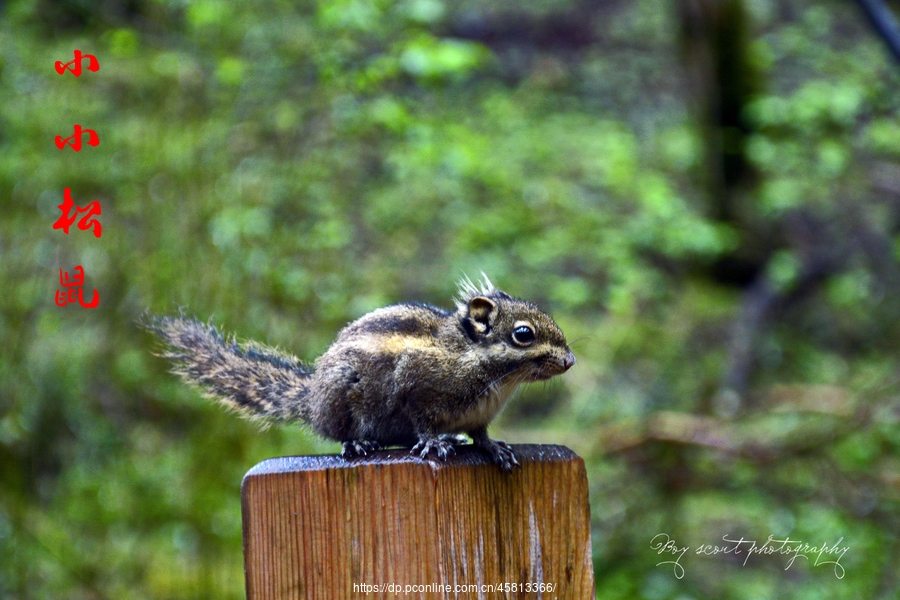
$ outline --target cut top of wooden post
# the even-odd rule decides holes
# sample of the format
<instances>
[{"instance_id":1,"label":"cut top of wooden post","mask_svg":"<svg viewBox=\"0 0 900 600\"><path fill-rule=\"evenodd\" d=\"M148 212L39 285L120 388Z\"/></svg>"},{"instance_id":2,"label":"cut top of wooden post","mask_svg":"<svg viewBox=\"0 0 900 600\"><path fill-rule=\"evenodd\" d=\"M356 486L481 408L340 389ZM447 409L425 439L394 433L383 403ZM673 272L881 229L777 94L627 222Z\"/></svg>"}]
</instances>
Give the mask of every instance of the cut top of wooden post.
<instances>
[{"instance_id":1,"label":"cut top of wooden post","mask_svg":"<svg viewBox=\"0 0 900 600\"><path fill-rule=\"evenodd\" d=\"M418 459L404 450L391 450L348 461L336 456L283 457L263 461L246 474L242 486L245 569L248 600L379 597L452 598L544 598L586 599L594 597L587 482L583 460L564 446L518 445L512 447L522 467L505 474L482 452L470 446L457 447L457 454L445 462Z\"/></svg>"}]
</instances>

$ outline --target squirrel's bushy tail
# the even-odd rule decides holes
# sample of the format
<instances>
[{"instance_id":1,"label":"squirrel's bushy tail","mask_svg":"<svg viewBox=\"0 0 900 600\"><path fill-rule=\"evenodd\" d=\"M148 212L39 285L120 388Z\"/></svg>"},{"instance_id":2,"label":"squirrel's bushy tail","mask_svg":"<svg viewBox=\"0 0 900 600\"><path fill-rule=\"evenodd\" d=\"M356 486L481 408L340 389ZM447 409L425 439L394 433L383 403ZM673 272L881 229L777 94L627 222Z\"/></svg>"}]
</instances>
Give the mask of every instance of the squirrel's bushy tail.
<instances>
[{"instance_id":1,"label":"squirrel's bushy tail","mask_svg":"<svg viewBox=\"0 0 900 600\"><path fill-rule=\"evenodd\" d=\"M210 324L204 324L194 319L179 317L158 317L145 319L143 325L158 335L166 344L166 350L160 355L173 361L173 372L181 376L185 381L201 388L207 396L217 400L247 417L268 419L278 421L308 421L307 395L309 372L303 369L297 358L260 345L251 344L239 345L233 340L228 340Z\"/></svg>"}]
</instances>

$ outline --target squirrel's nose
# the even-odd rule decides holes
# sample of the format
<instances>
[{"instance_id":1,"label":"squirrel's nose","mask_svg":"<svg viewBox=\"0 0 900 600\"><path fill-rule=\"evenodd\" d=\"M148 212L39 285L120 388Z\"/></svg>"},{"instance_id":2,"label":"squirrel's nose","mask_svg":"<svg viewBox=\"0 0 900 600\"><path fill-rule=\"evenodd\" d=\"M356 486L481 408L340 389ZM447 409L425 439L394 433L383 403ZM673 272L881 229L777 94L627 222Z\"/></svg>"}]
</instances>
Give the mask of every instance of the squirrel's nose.
<instances>
[{"instance_id":1,"label":"squirrel's nose","mask_svg":"<svg viewBox=\"0 0 900 600\"><path fill-rule=\"evenodd\" d=\"M576 360L575 356L571 351L567 351L567 353L563 360L563 364L564 370L568 370L570 368L575 364Z\"/></svg>"}]
</instances>

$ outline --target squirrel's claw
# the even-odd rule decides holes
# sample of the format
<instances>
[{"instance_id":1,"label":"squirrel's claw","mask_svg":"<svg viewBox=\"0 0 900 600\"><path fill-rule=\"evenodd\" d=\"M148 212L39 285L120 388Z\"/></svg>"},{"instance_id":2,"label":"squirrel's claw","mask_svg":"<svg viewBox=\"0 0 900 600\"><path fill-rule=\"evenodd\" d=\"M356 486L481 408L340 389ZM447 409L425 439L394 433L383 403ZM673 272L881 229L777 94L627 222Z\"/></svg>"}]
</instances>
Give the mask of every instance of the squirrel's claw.
<instances>
[{"instance_id":1,"label":"squirrel's claw","mask_svg":"<svg viewBox=\"0 0 900 600\"><path fill-rule=\"evenodd\" d=\"M442 441L445 441L450 443L454 446L464 445L468 443L468 441L466 437L460 434L452 434L446 433L439 436Z\"/></svg>"},{"instance_id":2,"label":"squirrel's claw","mask_svg":"<svg viewBox=\"0 0 900 600\"><path fill-rule=\"evenodd\" d=\"M434 452L439 460L446 460L450 455L455 453L454 447L455 443L442 437L421 438L412 448L410 454L418 454L422 459L427 459L430 453Z\"/></svg>"},{"instance_id":3,"label":"squirrel's claw","mask_svg":"<svg viewBox=\"0 0 900 600\"><path fill-rule=\"evenodd\" d=\"M495 440L485 437L484 439L475 439L475 444L490 454L493 459L500 467L503 471L510 472L516 467L520 466L514 455L513 451L507 443L501 440Z\"/></svg>"},{"instance_id":4,"label":"squirrel's claw","mask_svg":"<svg viewBox=\"0 0 900 600\"><path fill-rule=\"evenodd\" d=\"M342 443L342 448L341 457L345 459L349 459L360 456L364 456L381 448L377 442L365 440L349 440Z\"/></svg>"}]
</instances>

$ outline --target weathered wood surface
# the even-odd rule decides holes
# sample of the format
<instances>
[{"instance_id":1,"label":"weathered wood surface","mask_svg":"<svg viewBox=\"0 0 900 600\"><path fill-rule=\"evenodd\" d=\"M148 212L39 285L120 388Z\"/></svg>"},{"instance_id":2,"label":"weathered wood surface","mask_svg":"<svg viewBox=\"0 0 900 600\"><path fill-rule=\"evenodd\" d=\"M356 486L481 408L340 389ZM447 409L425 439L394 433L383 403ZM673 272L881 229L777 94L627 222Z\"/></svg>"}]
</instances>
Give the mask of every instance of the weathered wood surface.
<instances>
[{"instance_id":1,"label":"weathered wood surface","mask_svg":"<svg viewBox=\"0 0 900 600\"><path fill-rule=\"evenodd\" d=\"M285 457L263 461L247 473L242 484L245 569L248 600L371 598L537 598L586 599L594 597L587 482L583 460L564 446L519 445L512 447L522 467L506 474L475 448L464 446L446 463L416 459L403 450L381 451L369 457L348 462L336 456Z\"/></svg>"}]
</instances>

